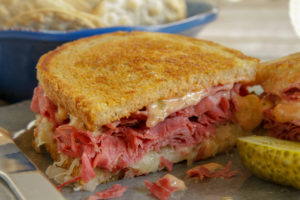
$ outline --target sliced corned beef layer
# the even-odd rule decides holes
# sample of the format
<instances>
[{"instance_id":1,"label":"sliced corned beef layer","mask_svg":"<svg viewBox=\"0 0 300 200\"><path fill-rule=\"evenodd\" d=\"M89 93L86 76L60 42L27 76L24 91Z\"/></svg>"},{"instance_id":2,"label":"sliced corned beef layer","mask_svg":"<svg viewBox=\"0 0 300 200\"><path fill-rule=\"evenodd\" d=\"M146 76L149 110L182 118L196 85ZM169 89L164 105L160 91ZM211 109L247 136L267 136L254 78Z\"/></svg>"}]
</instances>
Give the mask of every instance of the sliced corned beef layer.
<instances>
[{"instance_id":1,"label":"sliced corned beef layer","mask_svg":"<svg viewBox=\"0 0 300 200\"><path fill-rule=\"evenodd\" d=\"M54 123L56 122L55 118L55 114L57 111L57 107L45 94L41 86L39 85L34 89L34 93L31 104L31 107L30 107L32 111L48 118Z\"/></svg>"},{"instance_id":2,"label":"sliced corned beef layer","mask_svg":"<svg viewBox=\"0 0 300 200\"><path fill-rule=\"evenodd\" d=\"M80 130L68 124L68 121L58 122L54 119L57 108L43 92L41 86L38 86L35 91L31 107L33 111L42 115L52 121L55 125L53 137L57 141L58 150L62 153L74 158L81 157L82 168L85 172L81 174L83 180L87 182L96 175L91 170L96 167L102 168L114 172L128 167L132 164L140 160L144 154L152 150L157 151L162 147L167 146L171 146L175 148L179 148L187 146L192 146L200 143L206 138L211 137L214 133L216 126L234 121L232 110L234 106L231 98L236 95L237 84L232 90L224 90L222 86L217 86L221 89L214 88L215 93L202 99L197 105L187 107L170 115L162 122L151 128L146 127L147 111L142 110L132 114L129 118L125 118L107 125L103 127L102 134L95 135L88 131Z\"/></svg>"},{"instance_id":3,"label":"sliced corned beef layer","mask_svg":"<svg viewBox=\"0 0 300 200\"><path fill-rule=\"evenodd\" d=\"M296 141L300 141L300 122L293 122L281 123L276 121L271 109L264 111L264 128L268 130L269 130L269 135L276 138L289 140Z\"/></svg>"},{"instance_id":4,"label":"sliced corned beef layer","mask_svg":"<svg viewBox=\"0 0 300 200\"><path fill-rule=\"evenodd\" d=\"M275 104L273 108L264 111L264 128L268 130L269 130L269 135L276 138L289 140L294 141L300 141L300 122L298 121L294 121L283 123L277 122L274 115L273 114L273 110L276 105L276 102L282 99L291 102L296 101L300 99L300 84L294 84L290 86L281 91L282 92L278 95L270 94L265 97L269 99Z\"/></svg>"},{"instance_id":5,"label":"sliced corned beef layer","mask_svg":"<svg viewBox=\"0 0 300 200\"><path fill-rule=\"evenodd\" d=\"M294 84L290 86L282 91L280 96L282 99L289 100L296 100L300 99L300 83L296 83L298 84Z\"/></svg>"}]
</instances>

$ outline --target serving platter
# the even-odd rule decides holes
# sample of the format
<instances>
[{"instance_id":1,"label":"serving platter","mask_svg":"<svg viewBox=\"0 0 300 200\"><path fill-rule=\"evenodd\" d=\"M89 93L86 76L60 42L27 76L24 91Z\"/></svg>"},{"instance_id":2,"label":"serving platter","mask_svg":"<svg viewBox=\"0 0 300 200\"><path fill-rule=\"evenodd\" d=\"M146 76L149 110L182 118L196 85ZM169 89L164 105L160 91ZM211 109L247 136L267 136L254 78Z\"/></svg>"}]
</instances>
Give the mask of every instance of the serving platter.
<instances>
[{"instance_id":1,"label":"serving platter","mask_svg":"<svg viewBox=\"0 0 300 200\"><path fill-rule=\"evenodd\" d=\"M235 150L226 154L219 155L214 158L194 163L193 165L189 166L184 162L174 165L172 174L185 181L188 189L183 192L174 192L170 199L176 200L185 199L194 200L198 199L213 200L219 199L222 200L250 200L254 199L277 200L283 199L298 200L300 195L300 191L294 189L290 187L282 186L261 180L252 175L243 167ZM52 162L48 154L44 153L40 154L35 152L31 146L32 133L32 129L26 126L34 119L34 115L30 110L30 101L27 101L5 107L0 107L0 125L10 131L12 137L20 149L44 172L48 165ZM148 200L155 199L147 189L144 184L144 179L153 182L169 172L163 171L134 178L121 180L98 186L96 191L100 191L109 187L117 183L129 187L122 197L118 198L124 200L139 199ZM194 179L190 179L186 177L186 171L194 166L210 162L216 162L225 165L228 161L232 161L232 170L237 170L239 174L229 179L210 179L202 182L198 182ZM79 200L86 199L93 192L79 191L74 191L70 188L66 187L61 191L66 199ZM0 199L15 199L10 195L5 195L0 193ZM6 191L3 181L0 184L0 191Z\"/></svg>"}]
</instances>

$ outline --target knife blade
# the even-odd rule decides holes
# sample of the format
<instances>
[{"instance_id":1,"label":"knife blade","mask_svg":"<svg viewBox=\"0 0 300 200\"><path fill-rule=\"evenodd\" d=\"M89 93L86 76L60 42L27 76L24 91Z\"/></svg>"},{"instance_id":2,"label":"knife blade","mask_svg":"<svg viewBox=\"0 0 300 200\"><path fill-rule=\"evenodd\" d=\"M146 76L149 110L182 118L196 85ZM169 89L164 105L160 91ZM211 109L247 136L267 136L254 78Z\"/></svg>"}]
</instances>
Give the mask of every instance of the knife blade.
<instances>
[{"instance_id":1,"label":"knife blade","mask_svg":"<svg viewBox=\"0 0 300 200\"><path fill-rule=\"evenodd\" d=\"M16 145L10 137L8 131L1 127L0 128L0 176L7 184L16 197L21 200L41 200L39 199L48 200L63 200L65 199L59 191L55 187L42 173L23 153Z\"/></svg>"}]
</instances>

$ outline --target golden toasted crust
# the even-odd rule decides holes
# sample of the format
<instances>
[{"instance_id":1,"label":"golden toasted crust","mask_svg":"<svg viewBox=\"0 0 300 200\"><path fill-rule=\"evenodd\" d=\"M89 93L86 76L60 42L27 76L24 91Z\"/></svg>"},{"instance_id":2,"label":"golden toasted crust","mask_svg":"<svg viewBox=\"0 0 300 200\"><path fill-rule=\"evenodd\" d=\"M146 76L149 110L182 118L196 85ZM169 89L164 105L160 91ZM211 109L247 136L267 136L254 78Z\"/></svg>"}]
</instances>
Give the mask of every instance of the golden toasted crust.
<instances>
[{"instance_id":1,"label":"golden toasted crust","mask_svg":"<svg viewBox=\"0 0 300 200\"><path fill-rule=\"evenodd\" d=\"M293 84L295 84L300 83L300 53L296 53L296 54L289 55L278 59L262 63L258 68L257 71L257 78L256 83L261 84L265 92L270 94L275 94L279 95L282 91Z\"/></svg>"},{"instance_id":2,"label":"golden toasted crust","mask_svg":"<svg viewBox=\"0 0 300 200\"><path fill-rule=\"evenodd\" d=\"M129 115L134 112L159 99L168 99L176 96L180 96L192 91L197 91L221 84L228 84L236 82L247 82L255 79L257 59L246 56L238 51L224 47L215 43L177 35L142 32L116 32L118 33L106 34L87 38L68 43L42 56L37 65L37 73L38 79L45 92L54 103L64 108L70 113L78 118L82 119L90 130L94 130L105 124Z\"/></svg>"}]
</instances>

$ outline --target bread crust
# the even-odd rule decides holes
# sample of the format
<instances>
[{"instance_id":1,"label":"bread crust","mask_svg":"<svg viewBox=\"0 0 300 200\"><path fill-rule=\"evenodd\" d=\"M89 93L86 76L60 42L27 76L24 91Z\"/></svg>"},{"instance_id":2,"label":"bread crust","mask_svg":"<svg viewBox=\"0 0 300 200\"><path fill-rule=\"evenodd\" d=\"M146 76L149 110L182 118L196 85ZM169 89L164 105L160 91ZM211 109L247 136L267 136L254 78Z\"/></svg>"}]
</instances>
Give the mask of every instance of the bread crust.
<instances>
[{"instance_id":1,"label":"bread crust","mask_svg":"<svg viewBox=\"0 0 300 200\"><path fill-rule=\"evenodd\" d=\"M261 84L265 92L269 94L273 94L280 95L281 92L285 89L294 84L300 83L300 52L298 53L292 54L281 58L270 61L265 62L260 65L259 66L257 72L257 77L256 82L257 84Z\"/></svg>"},{"instance_id":2,"label":"bread crust","mask_svg":"<svg viewBox=\"0 0 300 200\"><path fill-rule=\"evenodd\" d=\"M183 36L159 33L139 32L116 32L118 33L105 34L82 39L68 43L42 56L37 65L37 75L39 82L47 95L55 104L64 108L71 114L82 120L89 130L95 130L103 125L123 117L127 117L132 113L159 99L167 99L184 95L188 92L204 90L218 85L253 81L255 78L258 59L246 56L240 52L209 41L200 40Z\"/></svg>"}]
</instances>

